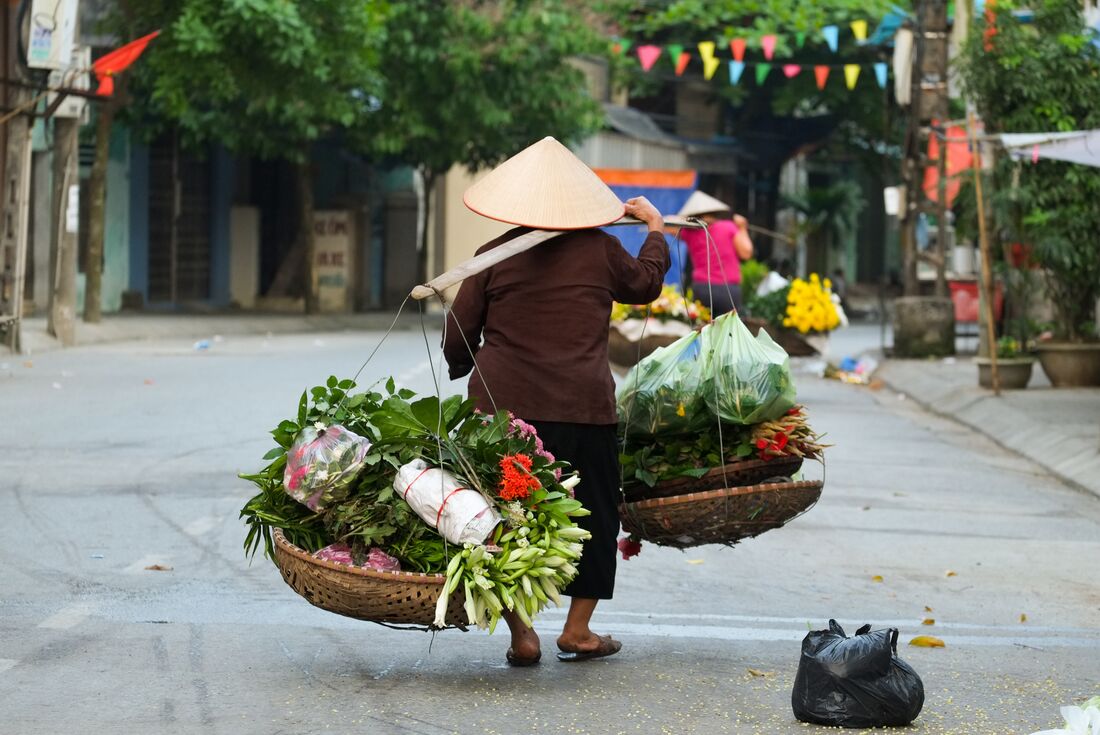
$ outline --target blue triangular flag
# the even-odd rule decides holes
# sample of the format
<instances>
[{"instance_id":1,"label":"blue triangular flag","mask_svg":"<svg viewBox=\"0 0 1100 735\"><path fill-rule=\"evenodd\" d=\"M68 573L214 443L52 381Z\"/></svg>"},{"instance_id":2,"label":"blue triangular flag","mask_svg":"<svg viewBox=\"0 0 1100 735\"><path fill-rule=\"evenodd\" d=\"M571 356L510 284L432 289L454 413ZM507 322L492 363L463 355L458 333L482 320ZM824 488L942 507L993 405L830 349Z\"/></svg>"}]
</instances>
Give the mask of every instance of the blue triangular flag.
<instances>
[{"instance_id":1,"label":"blue triangular flag","mask_svg":"<svg viewBox=\"0 0 1100 735\"><path fill-rule=\"evenodd\" d=\"M887 75L888 67L885 62L878 62L874 64L874 70L878 84L881 88L885 88L887 83Z\"/></svg>"},{"instance_id":2,"label":"blue triangular flag","mask_svg":"<svg viewBox=\"0 0 1100 735\"><path fill-rule=\"evenodd\" d=\"M741 77L745 69L745 63L737 61L729 61L729 70L730 82L735 85L738 84Z\"/></svg>"},{"instance_id":3,"label":"blue triangular flag","mask_svg":"<svg viewBox=\"0 0 1100 735\"><path fill-rule=\"evenodd\" d=\"M829 25L822 28L822 33L831 51L836 53L838 49L839 30L837 25Z\"/></svg>"}]
</instances>

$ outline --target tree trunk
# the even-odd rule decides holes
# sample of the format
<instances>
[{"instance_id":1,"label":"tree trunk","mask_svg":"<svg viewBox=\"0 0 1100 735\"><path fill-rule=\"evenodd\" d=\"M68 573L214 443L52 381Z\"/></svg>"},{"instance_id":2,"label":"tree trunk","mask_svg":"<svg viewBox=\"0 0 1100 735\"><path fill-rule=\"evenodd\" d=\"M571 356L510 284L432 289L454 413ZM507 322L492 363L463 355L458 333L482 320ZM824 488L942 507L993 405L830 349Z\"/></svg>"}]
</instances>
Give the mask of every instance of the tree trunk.
<instances>
[{"instance_id":1,"label":"tree trunk","mask_svg":"<svg viewBox=\"0 0 1100 735\"><path fill-rule=\"evenodd\" d=\"M420 172L423 188L423 209L421 215L417 260L417 283L422 284L428 281L428 230L431 220L432 193L438 174L430 169L422 168ZM437 243L437 247L442 245Z\"/></svg>"},{"instance_id":2,"label":"tree trunk","mask_svg":"<svg viewBox=\"0 0 1100 735\"><path fill-rule=\"evenodd\" d=\"M319 295L315 276L316 258L316 247L314 231L314 204L312 186L311 164L307 147L303 160L296 165L296 191L298 202L299 225L298 234L298 248L302 253L302 288L304 296L305 314L316 314L319 310Z\"/></svg>"},{"instance_id":3,"label":"tree trunk","mask_svg":"<svg viewBox=\"0 0 1100 735\"><path fill-rule=\"evenodd\" d=\"M88 212L89 216L84 307L84 321L90 323L101 322L101 292L105 231L106 186L110 140L117 104L113 97L99 107L96 125L95 157L88 183Z\"/></svg>"},{"instance_id":4,"label":"tree trunk","mask_svg":"<svg viewBox=\"0 0 1100 735\"><path fill-rule=\"evenodd\" d=\"M51 276L47 330L65 346L71 346L75 341L77 237L79 197L78 168L78 120L74 118L55 118L54 129L51 256L50 260Z\"/></svg>"}]
</instances>

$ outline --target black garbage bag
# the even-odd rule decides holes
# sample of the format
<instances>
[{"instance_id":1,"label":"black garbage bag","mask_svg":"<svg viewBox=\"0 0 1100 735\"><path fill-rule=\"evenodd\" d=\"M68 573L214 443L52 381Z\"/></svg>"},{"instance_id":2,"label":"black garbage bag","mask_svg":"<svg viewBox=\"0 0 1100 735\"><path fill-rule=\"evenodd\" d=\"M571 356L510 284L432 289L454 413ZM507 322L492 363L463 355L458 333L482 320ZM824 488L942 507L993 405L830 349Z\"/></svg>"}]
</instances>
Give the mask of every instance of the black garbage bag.
<instances>
[{"instance_id":1,"label":"black garbage bag","mask_svg":"<svg viewBox=\"0 0 1100 735\"><path fill-rule=\"evenodd\" d=\"M801 656L792 694L792 706L797 720L821 725L861 728L907 725L918 717L924 702L923 683L915 671L898 657L896 649L898 630L894 628L871 631L869 624L860 627L850 639L835 620L829 620L829 630L810 631L803 640Z\"/></svg>"}]
</instances>

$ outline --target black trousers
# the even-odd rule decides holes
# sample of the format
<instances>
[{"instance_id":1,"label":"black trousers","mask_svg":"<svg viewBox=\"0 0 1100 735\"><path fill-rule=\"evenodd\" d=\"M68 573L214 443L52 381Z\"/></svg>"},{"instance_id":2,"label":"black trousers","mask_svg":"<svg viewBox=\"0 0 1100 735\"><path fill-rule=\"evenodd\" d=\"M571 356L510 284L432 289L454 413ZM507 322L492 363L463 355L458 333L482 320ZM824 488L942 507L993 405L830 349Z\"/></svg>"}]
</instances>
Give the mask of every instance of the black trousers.
<instances>
[{"instance_id":1,"label":"black trousers","mask_svg":"<svg viewBox=\"0 0 1100 735\"><path fill-rule=\"evenodd\" d=\"M593 425L557 422L532 421L547 450L558 459L569 462L580 475L580 482L575 489L575 496L592 514L576 519L577 523L592 534L592 538L584 542L584 551L578 565L578 576L562 591L568 596L611 600L613 595L616 566L617 540L619 530L618 503L620 499L620 472L618 462L618 448L615 425Z\"/></svg>"}]
</instances>

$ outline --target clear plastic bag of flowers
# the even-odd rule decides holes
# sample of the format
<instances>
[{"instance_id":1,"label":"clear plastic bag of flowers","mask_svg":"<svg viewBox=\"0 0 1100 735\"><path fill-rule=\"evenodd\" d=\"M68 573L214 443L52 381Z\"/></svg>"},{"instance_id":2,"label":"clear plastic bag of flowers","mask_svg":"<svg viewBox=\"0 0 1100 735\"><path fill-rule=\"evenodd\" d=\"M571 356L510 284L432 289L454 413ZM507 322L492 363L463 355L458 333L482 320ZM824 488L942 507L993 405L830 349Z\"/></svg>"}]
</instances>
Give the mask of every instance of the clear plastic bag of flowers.
<instances>
[{"instance_id":1,"label":"clear plastic bag of flowers","mask_svg":"<svg viewBox=\"0 0 1100 735\"><path fill-rule=\"evenodd\" d=\"M629 436L638 438L699 431L712 423L701 394L705 360L700 350L699 333L691 332L670 345L656 350L637 364L622 381L617 394L619 430Z\"/></svg>"},{"instance_id":2,"label":"clear plastic bag of flowers","mask_svg":"<svg viewBox=\"0 0 1100 735\"><path fill-rule=\"evenodd\" d=\"M342 498L363 465L364 458L371 446L371 441L340 425L325 426L318 422L301 430L287 454L287 462L284 474L284 489L292 497L314 511L322 510Z\"/></svg>"},{"instance_id":3,"label":"clear plastic bag of flowers","mask_svg":"<svg viewBox=\"0 0 1100 735\"><path fill-rule=\"evenodd\" d=\"M700 393L710 412L727 422L747 425L775 419L794 406L796 401L795 387L791 378L787 353L762 329L755 338L734 312L729 312L702 330L699 338L702 354L706 362Z\"/></svg>"}]
</instances>

